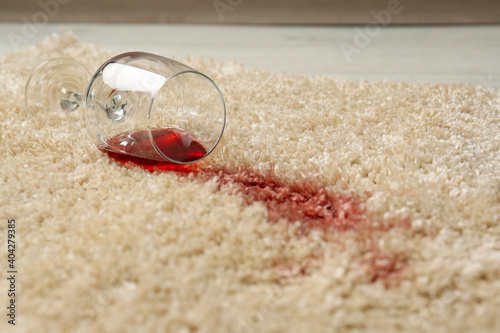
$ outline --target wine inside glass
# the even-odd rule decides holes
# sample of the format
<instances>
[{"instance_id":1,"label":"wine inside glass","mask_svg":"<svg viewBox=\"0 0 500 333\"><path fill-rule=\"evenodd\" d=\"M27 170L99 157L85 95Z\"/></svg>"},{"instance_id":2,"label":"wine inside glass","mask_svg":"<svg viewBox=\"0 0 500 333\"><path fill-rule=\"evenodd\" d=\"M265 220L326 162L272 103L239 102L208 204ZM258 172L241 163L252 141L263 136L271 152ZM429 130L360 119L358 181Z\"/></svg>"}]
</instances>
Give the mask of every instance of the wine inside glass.
<instances>
[{"instance_id":1,"label":"wine inside glass","mask_svg":"<svg viewBox=\"0 0 500 333\"><path fill-rule=\"evenodd\" d=\"M27 110L33 115L42 116L47 108L60 114L72 114L82 106L86 128L92 140L98 148L121 162L130 161L136 164L160 165L164 163L171 164L191 164L199 161L211 153L220 141L225 127L226 115L225 103L221 92L215 83L207 76L179 62L153 54L141 52L129 52L114 57L105 62L92 77L84 66L73 60L63 58L50 60L40 65L31 75L27 82L25 98Z\"/></svg>"}]
</instances>

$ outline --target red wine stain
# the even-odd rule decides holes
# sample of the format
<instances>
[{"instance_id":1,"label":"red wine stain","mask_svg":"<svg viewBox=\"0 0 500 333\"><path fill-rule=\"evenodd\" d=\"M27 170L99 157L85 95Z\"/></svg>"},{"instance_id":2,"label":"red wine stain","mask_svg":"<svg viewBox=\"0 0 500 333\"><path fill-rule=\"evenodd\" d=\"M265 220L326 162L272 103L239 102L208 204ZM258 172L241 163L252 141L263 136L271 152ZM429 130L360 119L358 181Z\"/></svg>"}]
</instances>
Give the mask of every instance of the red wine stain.
<instances>
[{"instance_id":1,"label":"red wine stain","mask_svg":"<svg viewBox=\"0 0 500 333\"><path fill-rule=\"evenodd\" d=\"M321 229L326 232L353 230L360 228L366 221L366 215L363 201L359 197L352 195L340 195L328 190L317 182L310 180L300 180L293 182L287 182L270 172L261 172L248 168L231 169L226 167L216 167L211 169L207 169L199 176L216 178L217 182L222 186L228 184L234 184L243 195L247 203L250 204L256 201L261 202L266 206L270 222L277 222L282 219L298 226L299 233L307 235L311 229Z\"/></svg>"},{"instance_id":2,"label":"red wine stain","mask_svg":"<svg viewBox=\"0 0 500 333\"><path fill-rule=\"evenodd\" d=\"M402 281L402 272L405 266L404 258L389 255L381 252L377 247L372 253L368 253L368 258L361 261L367 266L367 273L371 282L382 281L385 287L387 288Z\"/></svg>"},{"instance_id":3,"label":"red wine stain","mask_svg":"<svg viewBox=\"0 0 500 333\"><path fill-rule=\"evenodd\" d=\"M330 242L339 242L332 235L344 235L348 237L354 237L362 252L362 258L359 262L366 270L369 282L381 281L386 288L398 285L403 279L403 271L407 264L407 258L400 254L394 255L382 251L378 245L378 241L384 234L395 228L406 230L412 226L409 219L388 223L375 223L374 219L367 214L366 207L366 201L370 196L369 192L361 196L336 193L327 189L327 186L318 180L304 179L288 182L269 171L263 172L249 168L230 168L219 166L202 170L196 177L204 179L215 179L220 188L228 184L233 184L243 196L247 204L251 204L257 201L263 203L267 209L269 222L274 223L284 220L296 226L299 235L307 235L313 230L321 230L326 240ZM291 283L308 274L323 261L325 255L316 255L307 257L299 262L289 262L285 260L277 260L271 265L281 278ZM337 244L336 248L342 248L343 244Z\"/></svg>"},{"instance_id":4,"label":"red wine stain","mask_svg":"<svg viewBox=\"0 0 500 333\"><path fill-rule=\"evenodd\" d=\"M140 166L149 171L172 171L182 174L192 173L198 179L204 181L215 179L220 189L229 184L236 186L237 192L242 194L247 204L261 202L267 209L269 222L274 223L284 220L295 226L299 235L308 235L313 229L320 230L328 241L330 235L353 234L362 252L362 258L359 263L366 267L368 280L372 282L381 281L387 288L393 285L397 285L402 278L402 272L407 264L406 258L382 252L377 244L380 236L394 228L410 229L411 224L408 219L387 224L377 223L366 213L365 202L370 196L369 192L362 196L336 193L328 189L326 184L310 179L302 179L290 182L278 177L270 171L263 172L247 167L231 168L225 166L207 167L203 168L194 164L176 164L163 161L150 142L147 131L136 131L121 134L109 140L107 146L100 149L122 164ZM158 147L164 154L177 161L188 162L197 160L206 154L206 150L200 142L186 132L176 129L160 129L151 131ZM309 257L296 264L278 260L272 265L284 279L291 280L306 275L315 264L323 260L323 256Z\"/></svg>"}]
</instances>

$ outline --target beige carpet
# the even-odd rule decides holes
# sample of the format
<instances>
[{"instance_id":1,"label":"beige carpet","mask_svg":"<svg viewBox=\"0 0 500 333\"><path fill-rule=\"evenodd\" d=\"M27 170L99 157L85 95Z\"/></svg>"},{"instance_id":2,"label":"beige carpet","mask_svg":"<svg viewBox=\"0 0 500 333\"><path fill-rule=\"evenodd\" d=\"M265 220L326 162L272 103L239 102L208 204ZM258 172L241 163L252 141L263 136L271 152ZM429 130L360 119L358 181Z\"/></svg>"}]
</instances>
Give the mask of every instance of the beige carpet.
<instances>
[{"instance_id":1,"label":"beige carpet","mask_svg":"<svg viewBox=\"0 0 500 333\"><path fill-rule=\"evenodd\" d=\"M0 287L2 314L0 332L466 332L500 332L500 91L463 85L393 82L353 82L322 77L303 77L290 74L275 74L230 63L180 59L215 79L227 101L228 119L224 140L203 167L241 167L239 173L274 173L279 191L311 191L336 200L335 216L357 224L342 228L306 227L323 219L320 213L303 218L286 215L285 209L272 210L271 204L245 192L246 186L216 175L202 177L172 173L151 173L137 167L122 166L103 154L89 141L81 118L62 118L49 114L38 122L27 116L24 106L24 85L30 73L42 60L69 55L93 70L114 54L93 45L79 43L69 34L0 58L0 199L2 276L6 275L7 219L17 220L17 326L7 325L7 279L1 278Z\"/></svg>"}]
</instances>

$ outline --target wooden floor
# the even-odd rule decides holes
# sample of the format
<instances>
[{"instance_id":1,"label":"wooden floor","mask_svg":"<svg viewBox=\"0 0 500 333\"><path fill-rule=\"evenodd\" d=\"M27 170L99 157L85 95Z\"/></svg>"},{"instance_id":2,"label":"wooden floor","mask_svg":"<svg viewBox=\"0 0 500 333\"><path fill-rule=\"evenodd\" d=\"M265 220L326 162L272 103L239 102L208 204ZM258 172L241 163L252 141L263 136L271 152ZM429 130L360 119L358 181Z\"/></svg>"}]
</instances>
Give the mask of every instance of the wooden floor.
<instances>
[{"instance_id":1,"label":"wooden floor","mask_svg":"<svg viewBox=\"0 0 500 333\"><path fill-rule=\"evenodd\" d=\"M141 0L0 0L0 22L22 22L23 18L29 21L44 20L43 12L47 13L51 22L104 22L111 23L124 22L147 23L213 23L266 24L364 24L377 21L383 24L421 24L500 23L500 0L495 0ZM381 11L390 12L389 16L382 14L378 15Z\"/></svg>"},{"instance_id":2,"label":"wooden floor","mask_svg":"<svg viewBox=\"0 0 500 333\"><path fill-rule=\"evenodd\" d=\"M150 52L181 59L189 55L228 62L236 59L245 65L276 72L290 72L303 75L324 75L355 80L364 79L385 79L411 81L462 83L500 88L500 26L475 26L385 27L375 36L366 41L364 47L356 47L356 37L364 28L315 26L194 25L64 24L41 25L33 36L27 36L25 45L14 45L8 36L23 36L24 24L12 24L2 23L0 27L0 54L11 52L17 47L38 42L63 28L73 31L80 40L100 45L117 53L134 50ZM357 53L347 53L342 49L348 45L358 49Z\"/></svg>"}]
</instances>

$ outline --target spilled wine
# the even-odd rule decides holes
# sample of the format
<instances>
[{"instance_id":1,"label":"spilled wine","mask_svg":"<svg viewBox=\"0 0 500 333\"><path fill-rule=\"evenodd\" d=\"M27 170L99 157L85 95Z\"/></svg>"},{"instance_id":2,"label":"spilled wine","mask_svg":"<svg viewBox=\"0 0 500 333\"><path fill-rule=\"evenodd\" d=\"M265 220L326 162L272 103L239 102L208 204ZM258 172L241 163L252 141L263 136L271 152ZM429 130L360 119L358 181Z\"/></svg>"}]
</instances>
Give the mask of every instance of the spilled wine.
<instances>
[{"instance_id":1,"label":"spilled wine","mask_svg":"<svg viewBox=\"0 0 500 333\"><path fill-rule=\"evenodd\" d=\"M132 164L140 166L150 171L157 170L187 172L194 170L192 166L184 164L174 163L166 160L159 154L151 143L148 130L135 130L137 131L126 132L113 137L107 141L107 145L100 146L99 149L112 158L123 164ZM203 145L194 137L188 133L180 129L174 128L161 128L151 130L152 137L160 151L172 160L182 163L187 163L195 161L206 155L207 151Z\"/></svg>"}]
</instances>

